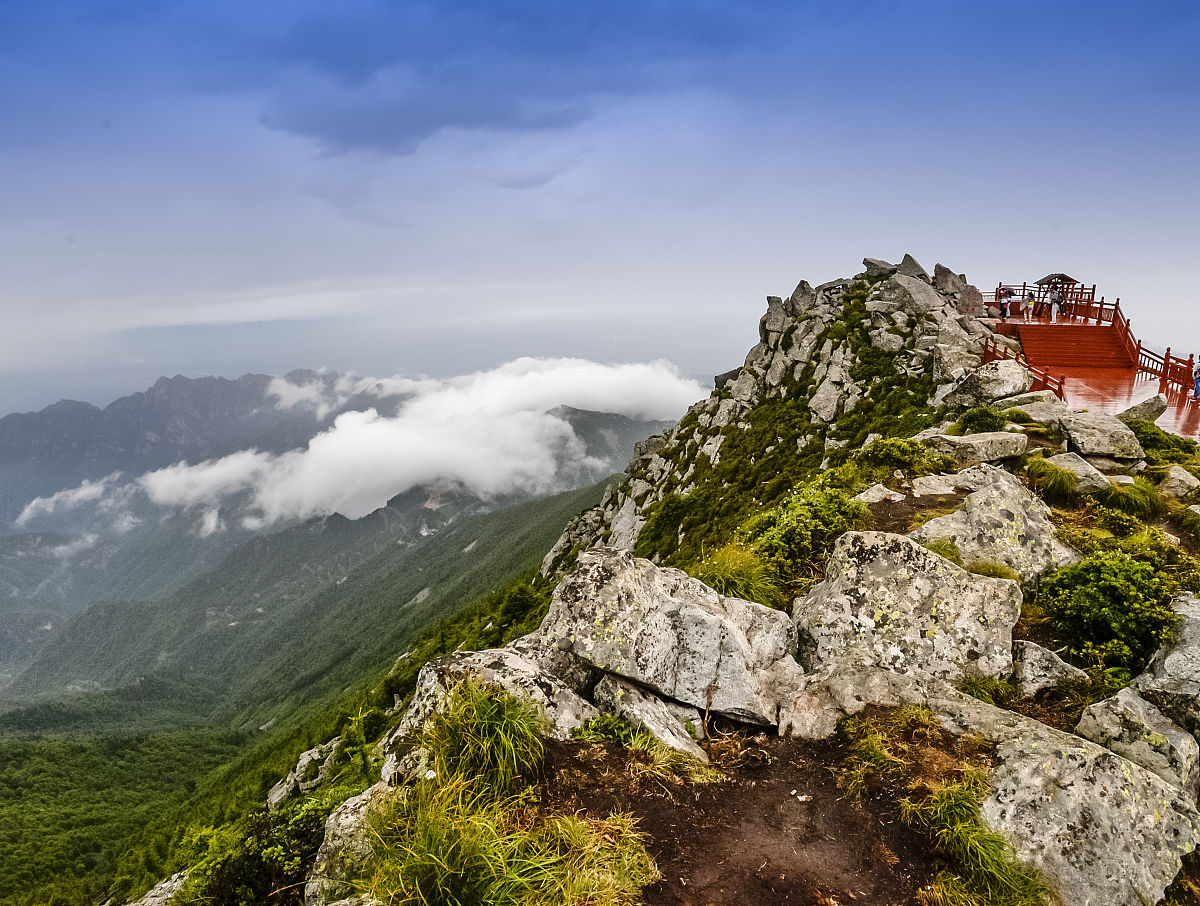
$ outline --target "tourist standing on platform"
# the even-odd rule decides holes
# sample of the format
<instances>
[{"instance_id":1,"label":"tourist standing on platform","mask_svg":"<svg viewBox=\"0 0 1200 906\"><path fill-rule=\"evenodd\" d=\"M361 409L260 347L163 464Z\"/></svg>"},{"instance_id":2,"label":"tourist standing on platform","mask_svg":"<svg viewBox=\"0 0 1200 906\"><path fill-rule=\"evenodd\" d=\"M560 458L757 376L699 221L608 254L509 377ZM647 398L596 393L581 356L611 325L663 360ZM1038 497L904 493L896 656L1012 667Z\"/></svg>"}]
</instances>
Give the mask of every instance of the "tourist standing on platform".
<instances>
[{"instance_id":1,"label":"tourist standing on platform","mask_svg":"<svg viewBox=\"0 0 1200 906\"><path fill-rule=\"evenodd\" d=\"M1023 320L1027 321L1031 320L1036 302L1033 294L1031 291L1026 294L1022 308Z\"/></svg>"},{"instance_id":2,"label":"tourist standing on platform","mask_svg":"<svg viewBox=\"0 0 1200 906\"><path fill-rule=\"evenodd\" d=\"M1050 296L1049 304L1051 321L1056 324L1063 299L1062 293L1056 288Z\"/></svg>"},{"instance_id":3,"label":"tourist standing on platform","mask_svg":"<svg viewBox=\"0 0 1200 906\"><path fill-rule=\"evenodd\" d=\"M1197 360L1193 366L1194 393L1193 400L1200 400L1200 360Z\"/></svg>"}]
</instances>

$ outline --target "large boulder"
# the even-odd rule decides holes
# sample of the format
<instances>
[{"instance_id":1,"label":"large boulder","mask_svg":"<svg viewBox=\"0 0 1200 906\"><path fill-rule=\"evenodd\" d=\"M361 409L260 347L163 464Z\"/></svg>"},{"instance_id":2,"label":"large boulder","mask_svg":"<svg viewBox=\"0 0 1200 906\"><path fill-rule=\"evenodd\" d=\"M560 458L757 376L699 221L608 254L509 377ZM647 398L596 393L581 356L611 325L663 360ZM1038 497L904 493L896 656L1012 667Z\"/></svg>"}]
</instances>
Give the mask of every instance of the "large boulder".
<instances>
[{"instance_id":1,"label":"large boulder","mask_svg":"<svg viewBox=\"0 0 1200 906\"><path fill-rule=\"evenodd\" d=\"M747 722L775 725L779 705L803 674L793 657L797 643L796 629L786 614L755 603L726 597L679 570L663 568L624 551L598 547L581 554L574 570L560 582L538 634L604 671L629 679L661 696Z\"/></svg>"},{"instance_id":2,"label":"large boulder","mask_svg":"<svg viewBox=\"0 0 1200 906\"><path fill-rule=\"evenodd\" d=\"M925 270L915 259L911 254L906 253L903 257L901 262L897 267L897 274L910 278L922 280L928 283L930 279L928 274Z\"/></svg>"},{"instance_id":3,"label":"large boulder","mask_svg":"<svg viewBox=\"0 0 1200 906\"><path fill-rule=\"evenodd\" d=\"M1189 593L1172 601L1172 608L1179 617L1179 623L1173 640L1158 650L1145 671L1131 684L1142 697L1152 703L1171 720L1193 734L1200 734L1200 600Z\"/></svg>"},{"instance_id":4,"label":"large boulder","mask_svg":"<svg viewBox=\"0 0 1200 906\"><path fill-rule=\"evenodd\" d=\"M1163 394L1159 393L1128 408L1117 414L1117 418L1123 422L1138 421L1147 421L1154 422L1168 409L1168 400Z\"/></svg>"},{"instance_id":5,"label":"large boulder","mask_svg":"<svg viewBox=\"0 0 1200 906\"><path fill-rule=\"evenodd\" d=\"M876 287L872 292L866 304L867 311L889 314L896 312L903 312L912 316L922 316L941 309L947 304L941 295L926 282L913 277L897 273Z\"/></svg>"},{"instance_id":6,"label":"large boulder","mask_svg":"<svg viewBox=\"0 0 1200 906\"><path fill-rule=\"evenodd\" d=\"M1028 392L1035 382L1031 372L1015 360L999 359L983 365L963 377L953 391L946 397L945 404L952 409L986 405L996 400Z\"/></svg>"},{"instance_id":7,"label":"large boulder","mask_svg":"<svg viewBox=\"0 0 1200 906\"><path fill-rule=\"evenodd\" d=\"M1182 856L1192 852L1200 841L1200 816L1191 797L1158 775L1098 745L1010 711L997 708L948 689L944 693L931 692L928 704L953 731L977 733L994 745L993 791L980 808L983 822L1013 838L1019 857L1037 867L1055 888L1065 906L1138 906L1158 902L1180 869Z\"/></svg>"},{"instance_id":8,"label":"large boulder","mask_svg":"<svg viewBox=\"0 0 1200 906\"><path fill-rule=\"evenodd\" d=\"M1019 616L1022 594L1016 581L987 578L969 573L904 536L879 532L849 532L837 540L823 581L794 603L793 615L802 635L802 657L812 669L878 668L897 673L957 681L966 677L1007 673L1011 667L1011 631Z\"/></svg>"},{"instance_id":9,"label":"large boulder","mask_svg":"<svg viewBox=\"0 0 1200 906\"><path fill-rule=\"evenodd\" d=\"M666 745L690 755L704 762L709 760L706 752L698 746L686 727L663 701L623 679L606 674L597 684L594 694L595 704L604 712L617 715L646 730Z\"/></svg>"},{"instance_id":10,"label":"large boulder","mask_svg":"<svg viewBox=\"0 0 1200 906\"><path fill-rule=\"evenodd\" d=\"M968 285L964 278L940 263L936 263L934 273L933 284L938 291L946 296L964 292Z\"/></svg>"},{"instance_id":11,"label":"large boulder","mask_svg":"<svg viewBox=\"0 0 1200 906\"><path fill-rule=\"evenodd\" d=\"M873 279L890 276L896 272L898 266L890 263L885 260L867 257L863 259L866 277Z\"/></svg>"},{"instance_id":12,"label":"large boulder","mask_svg":"<svg viewBox=\"0 0 1200 906\"><path fill-rule=\"evenodd\" d=\"M909 535L917 541L925 543L941 538L948 538L955 542L965 562L982 561L1006 565L1025 579L1033 578L1053 569L1078 561L1078 553L1058 540L1056 527L1051 520L1049 507L1033 495L1010 473L992 466L982 466L989 474L989 482L968 495L961 510L930 520Z\"/></svg>"},{"instance_id":13,"label":"large boulder","mask_svg":"<svg viewBox=\"0 0 1200 906\"><path fill-rule=\"evenodd\" d=\"M999 431L958 436L948 435L937 435L923 442L936 452L949 456L960 465L997 462L1023 455L1027 449L1028 437L1022 433Z\"/></svg>"},{"instance_id":14,"label":"large boulder","mask_svg":"<svg viewBox=\"0 0 1200 906\"><path fill-rule=\"evenodd\" d=\"M325 824L324 837L305 886L304 895L305 906L328 906L353 895L356 891L351 881L359 876L367 866L372 851L372 837L369 819L370 813L381 806L395 791L386 784L381 782L345 802L331 813Z\"/></svg>"},{"instance_id":15,"label":"large boulder","mask_svg":"<svg viewBox=\"0 0 1200 906\"><path fill-rule=\"evenodd\" d=\"M1084 494L1093 494L1105 492L1110 488L1110 481L1103 473L1090 463L1075 453L1062 453L1047 458L1046 462L1067 470L1075 474L1077 479L1075 491Z\"/></svg>"},{"instance_id":16,"label":"large boulder","mask_svg":"<svg viewBox=\"0 0 1200 906\"><path fill-rule=\"evenodd\" d=\"M1073 682L1088 682L1089 678L1086 672L1062 660L1057 654L1030 641L1020 640L1013 642L1013 678L1016 684L1018 693L1022 698L1032 697L1042 690Z\"/></svg>"},{"instance_id":17,"label":"large boulder","mask_svg":"<svg viewBox=\"0 0 1200 906\"><path fill-rule=\"evenodd\" d=\"M1104 746L1125 758L1148 769L1188 792L1194 800L1197 788L1197 771L1200 766L1200 747L1192 736L1172 723L1156 708L1131 689L1125 687L1114 696L1089 706L1084 712L1075 730L1078 735Z\"/></svg>"},{"instance_id":18,"label":"large boulder","mask_svg":"<svg viewBox=\"0 0 1200 906\"><path fill-rule=\"evenodd\" d=\"M1136 437L1129 427L1112 415L1092 412L1069 412L1062 416L1060 420L1069 440L1072 449L1084 456L1110 457L1115 459L1136 460L1144 457L1144 452Z\"/></svg>"},{"instance_id":19,"label":"large boulder","mask_svg":"<svg viewBox=\"0 0 1200 906\"><path fill-rule=\"evenodd\" d=\"M1159 491L1164 495L1181 500L1192 496L1200 487L1200 480L1182 466L1172 465L1169 469L1166 476L1158 486Z\"/></svg>"}]
</instances>

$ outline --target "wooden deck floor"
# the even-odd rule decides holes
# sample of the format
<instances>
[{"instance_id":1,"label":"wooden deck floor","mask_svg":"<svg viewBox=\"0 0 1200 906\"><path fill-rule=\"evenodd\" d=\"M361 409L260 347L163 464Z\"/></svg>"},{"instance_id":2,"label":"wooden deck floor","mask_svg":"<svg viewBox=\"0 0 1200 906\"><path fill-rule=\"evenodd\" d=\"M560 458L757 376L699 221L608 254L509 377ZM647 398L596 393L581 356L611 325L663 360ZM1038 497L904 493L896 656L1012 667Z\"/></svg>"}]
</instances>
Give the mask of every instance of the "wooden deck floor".
<instances>
[{"instance_id":1,"label":"wooden deck floor","mask_svg":"<svg viewBox=\"0 0 1200 906\"><path fill-rule=\"evenodd\" d=\"M1054 373L1063 375L1067 401L1073 408L1112 413L1117 413L1132 405L1156 394L1159 390L1158 378L1138 373L1136 369L1104 368L1056 368ZM1184 437L1200 440L1200 402L1191 402L1188 394L1175 392L1168 394L1169 408L1156 422L1163 429Z\"/></svg>"}]
</instances>

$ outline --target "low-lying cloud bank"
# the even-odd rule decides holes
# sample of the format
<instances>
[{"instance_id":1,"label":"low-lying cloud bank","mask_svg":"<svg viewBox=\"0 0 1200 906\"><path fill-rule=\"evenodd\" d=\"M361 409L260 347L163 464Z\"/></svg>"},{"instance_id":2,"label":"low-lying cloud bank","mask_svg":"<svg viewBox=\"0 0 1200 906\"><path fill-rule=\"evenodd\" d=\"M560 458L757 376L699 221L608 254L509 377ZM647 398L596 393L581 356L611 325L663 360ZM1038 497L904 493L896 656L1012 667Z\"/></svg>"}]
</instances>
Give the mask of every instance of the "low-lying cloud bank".
<instances>
[{"instance_id":1,"label":"low-lying cloud bank","mask_svg":"<svg viewBox=\"0 0 1200 906\"><path fill-rule=\"evenodd\" d=\"M206 535L221 529L232 500L240 525L255 530L283 521L336 512L352 518L363 516L410 487L441 479L460 482L485 499L511 493L548 493L563 487L562 466L595 466L569 423L549 411L560 406L622 414L633 418L674 419L706 392L697 382L682 377L669 362L605 365L583 360L523 358L487 371L446 379L316 377L300 384L277 378L268 389L279 408L308 407L319 419L350 404L355 411L343 411L304 448L278 455L251 449L193 465L181 463L130 479L115 474L30 502L17 521L24 527L42 517L88 507L119 532L133 527L130 513L138 504L197 511L197 532Z\"/></svg>"}]
</instances>

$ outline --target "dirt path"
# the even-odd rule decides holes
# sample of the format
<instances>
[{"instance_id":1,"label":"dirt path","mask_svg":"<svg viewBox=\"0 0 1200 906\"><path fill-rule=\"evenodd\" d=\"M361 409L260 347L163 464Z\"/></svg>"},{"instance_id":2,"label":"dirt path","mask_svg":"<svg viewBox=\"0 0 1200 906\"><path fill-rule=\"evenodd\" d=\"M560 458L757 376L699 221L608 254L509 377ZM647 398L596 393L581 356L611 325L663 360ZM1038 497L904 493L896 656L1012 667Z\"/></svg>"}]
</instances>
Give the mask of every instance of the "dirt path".
<instances>
[{"instance_id":1,"label":"dirt path","mask_svg":"<svg viewBox=\"0 0 1200 906\"><path fill-rule=\"evenodd\" d=\"M833 776L834 751L829 744L758 737L745 751L730 780L714 784L689 785L633 775L627 755L616 745L566 745L553 748L545 794L550 806L602 816L618 810L636 815L664 878L644 892L646 906L736 906L740 904L785 904L799 906L898 906L915 903L914 892L937 872L923 841L873 803L859 804L844 797Z\"/></svg>"}]
</instances>

